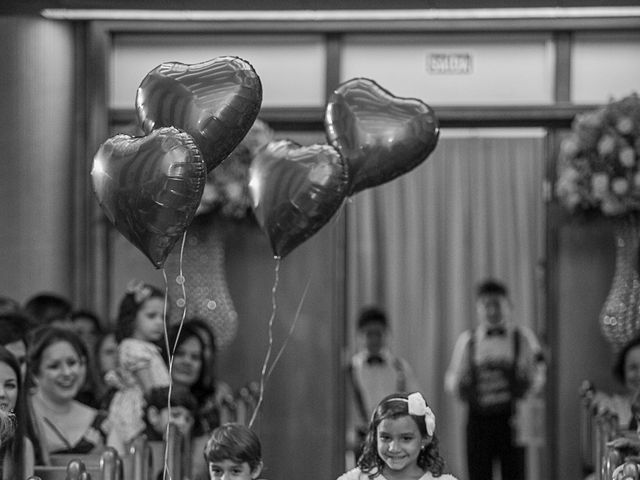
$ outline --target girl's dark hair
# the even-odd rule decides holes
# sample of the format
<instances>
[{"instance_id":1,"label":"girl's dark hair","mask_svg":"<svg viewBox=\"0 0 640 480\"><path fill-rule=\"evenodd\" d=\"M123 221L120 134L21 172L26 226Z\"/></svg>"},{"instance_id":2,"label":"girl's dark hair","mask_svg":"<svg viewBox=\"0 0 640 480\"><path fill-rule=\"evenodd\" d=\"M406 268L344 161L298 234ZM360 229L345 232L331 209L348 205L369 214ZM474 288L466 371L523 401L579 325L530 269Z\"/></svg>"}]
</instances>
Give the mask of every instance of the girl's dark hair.
<instances>
[{"instance_id":1,"label":"girl's dark hair","mask_svg":"<svg viewBox=\"0 0 640 480\"><path fill-rule=\"evenodd\" d=\"M159 298L164 299L164 292L155 286L147 284L143 284L134 287L132 291L128 291L124 296L120 303L115 332L116 332L116 341L119 343L124 339L132 336L135 330L135 324L137 313L147 300L154 298Z\"/></svg>"},{"instance_id":2,"label":"girl's dark hair","mask_svg":"<svg viewBox=\"0 0 640 480\"><path fill-rule=\"evenodd\" d=\"M18 389L18 395L14 409L15 419L15 431L13 436L10 440L5 440L8 452L11 459L12 465L13 478L21 479L25 478L24 465L24 447L26 436L27 426L30 420L28 417L28 410L26 407L25 390L22 381L19 364L13 354L3 347L0 347L0 363L5 363L15 372Z\"/></svg>"},{"instance_id":3,"label":"girl's dark hair","mask_svg":"<svg viewBox=\"0 0 640 480\"><path fill-rule=\"evenodd\" d=\"M215 429L208 440L204 451L204 455L207 462L220 462L226 460L230 460L237 463L247 462L252 472L262 464L261 443L256 434L246 426L238 423L227 423Z\"/></svg>"},{"instance_id":4,"label":"girl's dark hair","mask_svg":"<svg viewBox=\"0 0 640 480\"><path fill-rule=\"evenodd\" d=\"M613 366L612 371L614 377L623 385L625 384L625 366L626 358L629 352L634 348L640 345L640 336L636 336L626 343L616 356Z\"/></svg>"},{"instance_id":5,"label":"girl's dark hair","mask_svg":"<svg viewBox=\"0 0 640 480\"><path fill-rule=\"evenodd\" d=\"M181 329L179 324L171 327L168 333L169 343L170 348L173 350L174 346L176 351L184 342L190 338L196 338L200 343L202 349L201 354L201 371L195 383L190 389L192 393L196 398L201 407L215 392L214 356L215 352L215 338L211 330L204 321L196 318L185 321Z\"/></svg>"},{"instance_id":6,"label":"girl's dark hair","mask_svg":"<svg viewBox=\"0 0 640 480\"><path fill-rule=\"evenodd\" d=\"M382 458L378 455L377 446L378 425L385 419L396 419L403 416L410 416L416 423L422 437L426 437L427 433L424 416L409 415L408 410L408 393L395 393L384 398L378 405L373 414L365 441L363 451L358 461L359 468L372 479L381 474L385 464ZM443 473L444 461L440 455L438 438L434 433L429 444L418 454L417 465L424 471L430 471L436 478Z\"/></svg>"}]
</instances>

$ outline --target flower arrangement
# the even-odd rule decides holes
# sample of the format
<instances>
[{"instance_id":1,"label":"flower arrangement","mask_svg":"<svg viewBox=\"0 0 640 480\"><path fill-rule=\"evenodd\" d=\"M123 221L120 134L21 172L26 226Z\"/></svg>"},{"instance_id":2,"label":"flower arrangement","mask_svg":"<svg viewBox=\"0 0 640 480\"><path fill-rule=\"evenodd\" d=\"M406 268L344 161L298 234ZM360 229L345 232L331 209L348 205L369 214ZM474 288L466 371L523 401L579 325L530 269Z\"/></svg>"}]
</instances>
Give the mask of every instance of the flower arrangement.
<instances>
[{"instance_id":1,"label":"flower arrangement","mask_svg":"<svg viewBox=\"0 0 640 480\"><path fill-rule=\"evenodd\" d=\"M640 98L635 93L617 101L613 101L601 108L576 116L572 125L572 133L561 143L558 178L555 190L560 201L573 213L592 212L601 213L607 216L619 216L634 212L640 212Z\"/></svg>"},{"instance_id":2,"label":"flower arrangement","mask_svg":"<svg viewBox=\"0 0 640 480\"><path fill-rule=\"evenodd\" d=\"M201 201L195 215L200 215L214 212L227 218L236 219L243 219L250 215L252 203L248 185L248 173L250 164L256 153L273 139L273 132L267 124L259 119L257 119L245 137L232 153L218 166L209 172Z\"/></svg>"}]
</instances>

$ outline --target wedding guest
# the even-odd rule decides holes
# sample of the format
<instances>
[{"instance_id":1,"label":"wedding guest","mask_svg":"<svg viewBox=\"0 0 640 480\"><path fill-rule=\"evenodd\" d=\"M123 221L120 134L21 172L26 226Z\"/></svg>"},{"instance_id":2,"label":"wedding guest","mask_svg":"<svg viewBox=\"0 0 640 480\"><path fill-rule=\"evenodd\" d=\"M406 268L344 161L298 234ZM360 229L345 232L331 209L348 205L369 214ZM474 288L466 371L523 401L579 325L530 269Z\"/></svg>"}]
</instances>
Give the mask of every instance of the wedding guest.
<instances>
[{"instance_id":1,"label":"wedding guest","mask_svg":"<svg viewBox=\"0 0 640 480\"><path fill-rule=\"evenodd\" d=\"M57 327L43 326L34 331L28 351L28 371L35 386L35 392L29 397L38 426L49 454L62 453L75 453L82 454L97 451L104 446L106 413L79 402L76 397L84 382L87 358L85 345L73 331Z\"/></svg>"},{"instance_id":2,"label":"wedding guest","mask_svg":"<svg viewBox=\"0 0 640 480\"><path fill-rule=\"evenodd\" d=\"M389 325L386 312L377 306L370 306L362 309L359 313L357 324L357 331L364 343L364 348L351 357L348 367L348 379L350 388L351 406L349 413L350 447L354 452L354 458L358 458L371 415L380 400L393 392L419 391L418 382L410 365L406 360L392 353L388 346Z\"/></svg>"},{"instance_id":3,"label":"wedding guest","mask_svg":"<svg viewBox=\"0 0 640 480\"><path fill-rule=\"evenodd\" d=\"M0 346L0 416L1 420L0 435L0 479L24 479L33 474L35 461L34 456L34 447L26 432L29 421L25 400L25 391L21 376L20 367L13 354L4 348Z\"/></svg>"},{"instance_id":4,"label":"wedding guest","mask_svg":"<svg viewBox=\"0 0 640 480\"><path fill-rule=\"evenodd\" d=\"M109 330L103 332L97 342L95 347L96 369L97 377L99 381L99 405L101 409L109 410L108 409L114 394L117 390L117 382L110 383L107 379L108 375L116 375L118 359L118 346L114 331Z\"/></svg>"},{"instance_id":5,"label":"wedding guest","mask_svg":"<svg viewBox=\"0 0 640 480\"><path fill-rule=\"evenodd\" d=\"M500 464L502 478L513 480L525 480L525 448L516 443L515 422L516 402L531 392L538 392L545 382L545 366L540 344L532 331L521 325L517 325L511 317L511 307L506 286L501 282L488 278L478 284L476 292L476 305L478 324L474 329L463 332L456 342L445 380L445 389L467 403L467 417L466 436L468 473L470 480L484 480L492 478L494 461Z\"/></svg>"},{"instance_id":6,"label":"wedding guest","mask_svg":"<svg viewBox=\"0 0 640 480\"><path fill-rule=\"evenodd\" d=\"M86 309L73 311L71 315L71 320L73 325L73 329L86 344L90 352L96 352L95 348L97 341L100 337L102 332L102 326L99 317L93 312Z\"/></svg>"},{"instance_id":7,"label":"wedding guest","mask_svg":"<svg viewBox=\"0 0 640 480\"><path fill-rule=\"evenodd\" d=\"M419 392L409 393L394 393L382 399L376 408L370 422L363 451L358 460L357 467L340 476L337 480L368 480L372 479L419 480L432 480L437 477L446 480L457 480L452 475L444 473L444 461L439 451L439 442L435 433L436 419L433 412Z\"/></svg>"},{"instance_id":8,"label":"wedding guest","mask_svg":"<svg viewBox=\"0 0 640 480\"><path fill-rule=\"evenodd\" d=\"M130 283L120 303L116 328L116 339L119 343L117 376L112 376L112 380L118 380L118 390L114 395L109 407L109 422L111 429L109 434L108 443L121 453L125 452L130 444L145 428L144 418L145 396L155 387L167 386L170 382L169 372L161 353L160 344L164 336L164 318L165 304L163 291L152 285L134 281Z\"/></svg>"},{"instance_id":9,"label":"wedding guest","mask_svg":"<svg viewBox=\"0 0 640 480\"><path fill-rule=\"evenodd\" d=\"M257 480L263 468L261 441L256 434L245 425L234 423L229 423L216 428L211 434L204 451L204 455L207 462L210 480L220 480L232 478L238 480Z\"/></svg>"},{"instance_id":10,"label":"wedding guest","mask_svg":"<svg viewBox=\"0 0 640 480\"><path fill-rule=\"evenodd\" d=\"M42 292L35 295L27 300L24 306L25 313L30 316L32 320L37 326L48 325L71 329L72 325L71 319L72 305L70 301L63 296L53 293Z\"/></svg>"},{"instance_id":11,"label":"wedding guest","mask_svg":"<svg viewBox=\"0 0 640 480\"><path fill-rule=\"evenodd\" d=\"M233 417L227 406L233 402L233 392L227 384L217 379L215 375L215 338L211 330L204 321L197 319L188 319L182 326L174 325L169 331L169 342L170 348L175 348L171 375L174 385L186 388L192 393L197 402L197 407L193 432L193 450L194 454L192 470L195 475L206 474L206 465L203 461L201 452L212 431L222 423L226 423Z\"/></svg>"},{"instance_id":12,"label":"wedding guest","mask_svg":"<svg viewBox=\"0 0 640 480\"><path fill-rule=\"evenodd\" d=\"M146 437L149 441L161 441L165 439L168 423L176 425L180 433L187 438L191 438L197 407L197 402L189 390L178 385L173 385L170 390L168 386L153 388L146 398L145 417L146 427L144 433ZM197 452L202 455L201 451Z\"/></svg>"},{"instance_id":13,"label":"wedding guest","mask_svg":"<svg viewBox=\"0 0 640 480\"><path fill-rule=\"evenodd\" d=\"M632 408L634 396L640 392L640 336L632 339L620 350L616 356L612 372L614 377L624 389L621 393L609 393L597 390L594 393L592 401L597 413L602 414L606 412L616 414L620 430L637 430L638 424L632 413Z\"/></svg>"},{"instance_id":14,"label":"wedding guest","mask_svg":"<svg viewBox=\"0 0 640 480\"><path fill-rule=\"evenodd\" d=\"M30 317L18 311L5 313L0 315L0 344L8 350L14 355L20 366L21 372L21 378L24 379L26 374L26 361L27 339L29 333L33 327Z\"/></svg>"}]
</instances>

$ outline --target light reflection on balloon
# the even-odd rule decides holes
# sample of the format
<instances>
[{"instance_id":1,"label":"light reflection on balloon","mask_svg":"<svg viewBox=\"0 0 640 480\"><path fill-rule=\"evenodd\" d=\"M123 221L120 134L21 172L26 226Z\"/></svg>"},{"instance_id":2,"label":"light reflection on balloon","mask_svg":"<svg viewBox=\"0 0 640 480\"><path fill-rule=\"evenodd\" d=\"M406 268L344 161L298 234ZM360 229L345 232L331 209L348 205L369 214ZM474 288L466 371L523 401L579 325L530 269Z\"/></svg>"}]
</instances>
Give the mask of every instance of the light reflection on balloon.
<instances>
[{"instance_id":1,"label":"light reflection on balloon","mask_svg":"<svg viewBox=\"0 0 640 480\"><path fill-rule=\"evenodd\" d=\"M354 78L340 85L331 95L325 111L325 130L329 143L337 149L348 164L349 172L349 196L359 191L385 183L411 170L423 162L436 147L439 135L439 124L434 112L429 106L417 99L396 97L372 80L364 78Z\"/></svg>"},{"instance_id":2,"label":"light reflection on balloon","mask_svg":"<svg viewBox=\"0 0 640 480\"><path fill-rule=\"evenodd\" d=\"M343 160L335 149L329 145L319 145L303 146L289 140L271 142L253 159L249 173L249 183L255 217L269 238L274 256L282 258L322 228L330 219L341 205L345 197L347 185L347 171Z\"/></svg>"},{"instance_id":3,"label":"light reflection on balloon","mask_svg":"<svg viewBox=\"0 0 640 480\"><path fill-rule=\"evenodd\" d=\"M133 137L122 134L110 138L101 145L94 157L91 175L95 194L107 217L126 238L146 255L156 268L161 268L171 250L192 221L199 203L206 178L206 167L199 150L189 135L174 128L169 127L156 130L144 137Z\"/></svg>"},{"instance_id":4,"label":"light reflection on balloon","mask_svg":"<svg viewBox=\"0 0 640 480\"><path fill-rule=\"evenodd\" d=\"M189 133L201 151L209 172L230 154L248 132L258 115L262 100L262 87L260 79L250 63L238 57L222 56L208 61L190 65L177 62L164 63L151 70L142 81L136 94L136 108L139 120L145 133L164 126L173 126Z\"/></svg>"}]
</instances>

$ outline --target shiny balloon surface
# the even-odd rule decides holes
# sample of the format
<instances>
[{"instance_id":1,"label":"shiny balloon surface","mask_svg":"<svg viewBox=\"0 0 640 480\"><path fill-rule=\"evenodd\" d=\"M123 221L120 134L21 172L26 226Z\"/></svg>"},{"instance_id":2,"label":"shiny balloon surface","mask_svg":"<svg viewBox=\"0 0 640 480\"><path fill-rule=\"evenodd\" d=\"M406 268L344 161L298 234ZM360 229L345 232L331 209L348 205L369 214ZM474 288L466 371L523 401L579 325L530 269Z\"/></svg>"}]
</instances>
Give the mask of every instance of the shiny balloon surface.
<instances>
[{"instance_id":1,"label":"shiny balloon surface","mask_svg":"<svg viewBox=\"0 0 640 480\"><path fill-rule=\"evenodd\" d=\"M349 172L349 195L387 182L411 170L423 162L436 147L439 135L439 123L435 114L429 106L417 99L396 97L372 80L364 78L354 78L340 85L331 95L325 111L325 130L329 143L337 149L348 164Z\"/></svg>"},{"instance_id":2,"label":"shiny balloon surface","mask_svg":"<svg viewBox=\"0 0 640 480\"><path fill-rule=\"evenodd\" d=\"M206 179L206 168L199 149L188 134L171 127L155 130L145 137L133 137L122 134L110 138L101 145L94 157L91 174L94 191L103 210L108 218L127 239L147 256L156 268L161 268L174 245L181 237L193 219L200 200Z\"/></svg>"},{"instance_id":3,"label":"shiny balloon surface","mask_svg":"<svg viewBox=\"0 0 640 480\"><path fill-rule=\"evenodd\" d=\"M260 79L251 65L240 57L222 56L202 63L190 64L171 62L161 64L148 73L139 86L136 97L136 107L138 118L144 131L148 133L157 128L171 126L181 129L190 134L201 151L209 172L230 154L248 132L258 115L262 100L262 87Z\"/></svg>"},{"instance_id":4,"label":"shiny balloon surface","mask_svg":"<svg viewBox=\"0 0 640 480\"><path fill-rule=\"evenodd\" d=\"M331 218L341 205L345 198L347 185L347 171L343 160L335 149L329 145L317 145L303 146L288 140L272 141L252 160L249 173L250 181L249 186L252 198L255 217L269 238L274 256L282 258L322 228Z\"/></svg>"}]
</instances>

